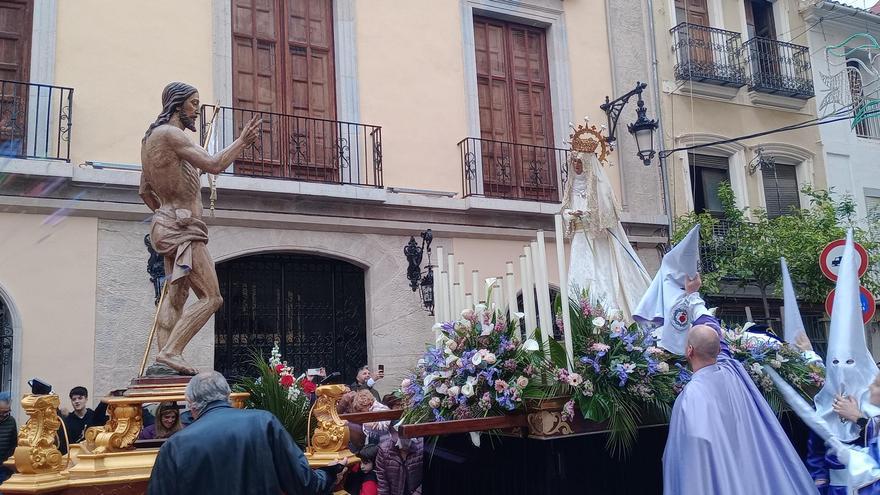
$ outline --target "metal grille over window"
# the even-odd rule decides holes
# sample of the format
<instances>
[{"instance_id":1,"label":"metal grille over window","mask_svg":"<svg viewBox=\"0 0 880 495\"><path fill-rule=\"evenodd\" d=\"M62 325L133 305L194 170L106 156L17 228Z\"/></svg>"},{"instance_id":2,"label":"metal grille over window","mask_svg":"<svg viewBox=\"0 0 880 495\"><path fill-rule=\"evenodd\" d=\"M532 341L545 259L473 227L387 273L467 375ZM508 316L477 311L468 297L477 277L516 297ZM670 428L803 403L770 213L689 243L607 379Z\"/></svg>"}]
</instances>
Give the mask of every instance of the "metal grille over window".
<instances>
[{"instance_id":1,"label":"metal grille over window","mask_svg":"<svg viewBox=\"0 0 880 495\"><path fill-rule=\"evenodd\" d=\"M796 165L776 164L771 167L762 167L763 186L766 204L767 217L774 218L789 213L800 206L799 193L796 170Z\"/></svg>"}]
</instances>

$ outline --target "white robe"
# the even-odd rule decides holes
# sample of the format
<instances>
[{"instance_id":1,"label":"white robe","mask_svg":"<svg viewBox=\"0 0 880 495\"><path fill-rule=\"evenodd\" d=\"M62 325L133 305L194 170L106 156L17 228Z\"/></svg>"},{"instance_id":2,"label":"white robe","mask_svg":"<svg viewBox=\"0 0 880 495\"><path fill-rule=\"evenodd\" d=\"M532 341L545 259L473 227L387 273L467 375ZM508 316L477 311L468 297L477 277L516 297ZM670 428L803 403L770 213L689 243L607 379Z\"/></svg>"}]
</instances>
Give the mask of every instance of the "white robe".
<instances>
[{"instance_id":1,"label":"white robe","mask_svg":"<svg viewBox=\"0 0 880 495\"><path fill-rule=\"evenodd\" d=\"M569 177L563 202L562 213L571 239L571 247L569 273L570 297L577 298L584 289L588 291L591 302L600 302L604 308L620 310L626 320L631 321L633 312L652 280L632 247L620 222L613 190L595 154L579 152L575 156L583 162L583 173L575 174L573 165L569 165ZM580 221L570 213L581 209L585 213Z\"/></svg>"}]
</instances>

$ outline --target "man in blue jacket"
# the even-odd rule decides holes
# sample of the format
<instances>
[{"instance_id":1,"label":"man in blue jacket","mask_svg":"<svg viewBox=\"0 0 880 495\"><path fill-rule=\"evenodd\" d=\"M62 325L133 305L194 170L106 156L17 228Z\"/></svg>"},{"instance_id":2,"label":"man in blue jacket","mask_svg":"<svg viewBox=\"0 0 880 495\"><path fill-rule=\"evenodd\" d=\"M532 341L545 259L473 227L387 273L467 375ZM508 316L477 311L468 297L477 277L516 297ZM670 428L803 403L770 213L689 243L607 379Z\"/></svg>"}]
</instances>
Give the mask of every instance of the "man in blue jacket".
<instances>
[{"instance_id":1,"label":"man in blue jacket","mask_svg":"<svg viewBox=\"0 0 880 495\"><path fill-rule=\"evenodd\" d=\"M275 416L268 412L259 410L242 410L230 407L228 397L231 391L226 379L216 370L195 375L186 388L186 400L195 418L193 423L173 436L162 446L153 469L148 489L148 495L195 494L280 494L293 495L328 494L341 479L345 469L345 461L313 471L302 452Z\"/></svg>"}]
</instances>

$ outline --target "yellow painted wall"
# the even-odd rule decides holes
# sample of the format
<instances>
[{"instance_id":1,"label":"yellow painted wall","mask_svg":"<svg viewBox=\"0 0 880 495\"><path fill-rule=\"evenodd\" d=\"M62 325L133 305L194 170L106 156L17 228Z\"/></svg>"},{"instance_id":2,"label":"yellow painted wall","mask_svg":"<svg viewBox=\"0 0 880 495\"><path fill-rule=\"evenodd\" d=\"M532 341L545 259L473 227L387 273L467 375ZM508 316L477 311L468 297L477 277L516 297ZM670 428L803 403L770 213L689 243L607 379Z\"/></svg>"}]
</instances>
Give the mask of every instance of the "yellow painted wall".
<instances>
[{"instance_id":1,"label":"yellow painted wall","mask_svg":"<svg viewBox=\"0 0 880 495\"><path fill-rule=\"evenodd\" d=\"M15 371L22 394L30 389L25 384L30 378L38 377L51 384L62 397L62 403L70 407L67 395L71 388L78 385L86 386L91 392L90 402L93 408L98 395L108 391L92 391L94 350L97 238L97 219L72 217L64 218L54 226L44 215L12 214L0 213L0 284L12 300L11 304L17 311L22 326L13 329L20 334L21 368Z\"/></svg>"},{"instance_id":2,"label":"yellow painted wall","mask_svg":"<svg viewBox=\"0 0 880 495\"><path fill-rule=\"evenodd\" d=\"M71 160L75 165L87 160L117 163L140 164L140 141L147 127L161 111L161 91L170 81L184 81L197 87L204 102L213 103L212 84L212 0L153 0L147 2L94 0L57 1L57 33L55 79L57 84L74 88L73 128Z\"/></svg>"}]
</instances>

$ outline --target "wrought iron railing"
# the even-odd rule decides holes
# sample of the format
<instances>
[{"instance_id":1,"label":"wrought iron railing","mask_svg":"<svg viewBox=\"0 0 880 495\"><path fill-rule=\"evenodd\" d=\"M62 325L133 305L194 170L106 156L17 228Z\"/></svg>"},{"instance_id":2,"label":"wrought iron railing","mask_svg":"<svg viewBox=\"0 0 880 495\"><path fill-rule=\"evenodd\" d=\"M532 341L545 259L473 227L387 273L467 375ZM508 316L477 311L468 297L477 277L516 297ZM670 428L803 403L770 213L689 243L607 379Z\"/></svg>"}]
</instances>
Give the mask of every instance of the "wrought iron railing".
<instances>
[{"instance_id":1,"label":"wrought iron railing","mask_svg":"<svg viewBox=\"0 0 880 495\"><path fill-rule=\"evenodd\" d=\"M200 112L200 139L204 145L209 121L214 121L214 130L207 145L209 149L223 149L239 137L242 126L255 116L262 119L262 128L256 143L244 151L242 155L225 173L232 175L383 187L381 127L333 120L297 116L264 111L226 107L219 107L215 114L215 106L203 105Z\"/></svg>"},{"instance_id":2,"label":"wrought iron railing","mask_svg":"<svg viewBox=\"0 0 880 495\"><path fill-rule=\"evenodd\" d=\"M755 91L804 99L808 99L814 97L814 88L811 71L809 47L758 37L744 43L743 48L747 65L750 70L750 88Z\"/></svg>"},{"instance_id":3,"label":"wrought iron railing","mask_svg":"<svg viewBox=\"0 0 880 495\"><path fill-rule=\"evenodd\" d=\"M70 161L70 135L72 123L72 108L73 88L5 80L0 80L0 156L23 158L58 160Z\"/></svg>"},{"instance_id":4,"label":"wrought iron railing","mask_svg":"<svg viewBox=\"0 0 880 495\"><path fill-rule=\"evenodd\" d=\"M676 56L675 75L677 80L703 82L726 86L740 87L746 84L746 73L742 60L742 41L740 33L688 23L681 23L670 31L673 37L673 51Z\"/></svg>"},{"instance_id":5,"label":"wrought iron railing","mask_svg":"<svg viewBox=\"0 0 880 495\"><path fill-rule=\"evenodd\" d=\"M730 253L735 249L737 244L730 231L730 221L725 219L719 219L719 221L713 225L711 238L701 243L700 250L700 259L701 271L705 273L711 273L718 270L719 258Z\"/></svg>"},{"instance_id":6,"label":"wrought iron railing","mask_svg":"<svg viewBox=\"0 0 880 495\"><path fill-rule=\"evenodd\" d=\"M466 138L458 143L462 165L462 177L463 197L482 196L494 198L557 202L561 200L561 189L560 184L564 184L567 163L570 150L565 149L476 138Z\"/></svg>"}]
</instances>

